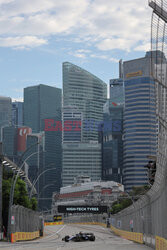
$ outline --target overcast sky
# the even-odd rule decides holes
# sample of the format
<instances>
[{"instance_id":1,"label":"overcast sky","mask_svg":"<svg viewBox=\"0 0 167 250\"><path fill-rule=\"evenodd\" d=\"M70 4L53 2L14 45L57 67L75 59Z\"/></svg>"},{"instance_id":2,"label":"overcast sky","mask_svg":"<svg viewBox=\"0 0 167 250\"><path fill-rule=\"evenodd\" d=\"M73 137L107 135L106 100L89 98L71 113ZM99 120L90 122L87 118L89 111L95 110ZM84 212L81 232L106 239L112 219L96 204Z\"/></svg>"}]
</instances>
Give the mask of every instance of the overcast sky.
<instances>
[{"instance_id":1,"label":"overcast sky","mask_svg":"<svg viewBox=\"0 0 167 250\"><path fill-rule=\"evenodd\" d=\"M23 98L23 88L28 86L40 84L46 84L62 88L62 62L67 61L71 62L85 69L94 74L107 83L109 79L118 77L118 62L121 57L124 61L144 56L146 51L150 49L151 10L147 0L0 0L0 81L1 91L0 95L9 96L14 99L18 100Z\"/></svg>"}]
</instances>

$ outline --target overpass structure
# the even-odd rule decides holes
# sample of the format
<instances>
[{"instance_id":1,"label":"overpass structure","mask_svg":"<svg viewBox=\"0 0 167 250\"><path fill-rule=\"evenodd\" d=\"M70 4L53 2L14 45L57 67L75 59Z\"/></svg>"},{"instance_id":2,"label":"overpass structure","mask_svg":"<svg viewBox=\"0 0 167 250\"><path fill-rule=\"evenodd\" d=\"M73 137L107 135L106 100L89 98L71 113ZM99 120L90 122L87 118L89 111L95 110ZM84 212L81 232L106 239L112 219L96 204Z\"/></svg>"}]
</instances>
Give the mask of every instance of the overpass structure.
<instances>
[{"instance_id":1,"label":"overpass structure","mask_svg":"<svg viewBox=\"0 0 167 250\"><path fill-rule=\"evenodd\" d=\"M157 152L156 161L157 169L154 183L150 190L131 206L112 216L111 222L114 227L121 230L143 233L145 238L149 238L150 244L152 240L152 245L156 244L156 249L163 249L167 249L167 221L166 217L167 203L167 0L149 0L148 3L152 9L151 32L151 49L152 53L150 67L152 77L155 82L156 98L156 113L158 125L157 144ZM162 248L157 247L161 239Z\"/></svg>"}]
</instances>

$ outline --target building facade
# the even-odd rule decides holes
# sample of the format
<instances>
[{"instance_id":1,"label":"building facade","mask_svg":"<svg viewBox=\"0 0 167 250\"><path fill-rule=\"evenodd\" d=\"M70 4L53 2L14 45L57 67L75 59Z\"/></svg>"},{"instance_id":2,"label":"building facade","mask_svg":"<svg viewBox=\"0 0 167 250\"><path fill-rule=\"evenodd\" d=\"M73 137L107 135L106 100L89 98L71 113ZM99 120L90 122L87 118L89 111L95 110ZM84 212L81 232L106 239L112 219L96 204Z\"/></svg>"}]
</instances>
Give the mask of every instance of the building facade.
<instances>
[{"instance_id":1,"label":"building facade","mask_svg":"<svg viewBox=\"0 0 167 250\"><path fill-rule=\"evenodd\" d=\"M140 186L149 184L148 183L147 169L143 167L148 163L148 156L156 156L157 142L157 129L156 110L155 87L155 83L150 74L151 53L147 52L145 57L125 62L123 67L124 69L125 100L124 125L124 184L126 190L131 190L133 186Z\"/></svg>"},{"instance_id":2,"label":"building facade","mask_svg":"<svg viewBox=\"0 0 167 250\"><path fill-rule=\"evenodd\" d=\"M85 70L69 62L65 62L63 65L63 125L68 124L71 119L71 123L72 121L71 131L67 130L63 132L63 159L62 184L63 186L70 185L74 183L74 178L79 175L88 175L94 182L101 179L102 170L101 147L98 143L98 125L103 119L103 106L107 97L107 87L105 83L101 80L92 74Z\"/></svg>"},{"instance_id":3,"label":"building facade","mask_svg":"<svg viewBox=\"0 0 167 250\"><path fill-rule=\"evenodd\" d=\"M48 130L48 121L52 121L51 124L55 127L57 122L61 125L61 119L62 97L62 93L61 89L54 87L41 84L40 85L24 88L24 124L30 126L32 129L33 133L38 133L45 130L45 152L43 162L43 171L47 170L48 168L52 168L53 170L45 172L41 178L43 179L43 186L40 190L41 201L43 199L42 205L47 209L51 207L52 192L56 190L59 191L61 184L61 173L62 167L61 163L62 151L61 143L62 143L61 129L55 130ZM36 175L37 178L37 173L33 171L32 177ZM38 169L37 163L34 169Z\"/></svg>"},{"instance_id":4,"label":"building facade","mask_svg":"<svg viewBox=\"0 0 167 250\"><path fill-rule=\"evenodd\" d=\"M74 180L77 176L82 175L86 175L90 177L92 181L99 181L101 178L102 165L101 150L101 145L98 143L64 143L63 146L63 161L62 182L62 186L72 185L74 182Z\"/></svg>"},{"instance_id":5,"label":"building facade","mask_svg":"<svg viewBox=\"0 0 167 250\"><path fill-rule=\"evenodd\" d=\"M124 90L123 79L121 78L117 78L119 79L111 79L110 82L110 99L113 103L114 106L114 102L116 105L124 105L125 100L124 99Z\"/></svg>"},{"instance_id":6,"label":"building facade","mask_svg":"<svg viewBox=\"0 0 167 250\"><path fill-rule=\"evenodd\" d=\"M15 126L23 126L23 102L12 102L12 125Z\"/></svg>"},{"instance_id":7,"label":"building facade","mask_svg":"<svg viewBox=\"0 0 167 250\"><path fill-rule=\"evenodd\" d=\"M80 142L82 141L82 130L83 116L81 111L80 111L75 107L65 106L67 107L63 107L62 114L62 127L64 128L63 131L63 136L62 141L63 143Z\"/></svg>"},{"instance_id":8,"label":"building facade","mask_svg":"<svg viewBox=\"0 0 167 250\"><path fill-rule=\"evenodd\" d=\"M82 178L82 182L77 182L74 184L69 186L63 187L60 189L60 193L53 193L52 202L52 214L56 214L58 209L56 208L60 205L82 205L101 205L101 204L109 206L114 202L121 193L123 193L124 189L123 185L113 181L108 181L104 182L100 181L94 181L94 182L90 180L88 181L89 178L86 176L79 176ZM86 179L86 182L83 181L83 179Z\"/></svg>"},{"instance_id":9,"label":"building facade","mask_svg":"<svg viewBox=\"0 0 167 250\"><path fill-rule=\"evenodd\" d=\"M17 138L18 130L17 128L13 126L8 126L10 127L4 127L2 130L2 135L3 141L2 139L3 151L3 155L7 156L10 159L15 162L17 159Z\"/></svg>"},{"instance_id":10,"label":"building facade","mask_svg":"<svg viewBox=\"0 0 167 250\"><path fill-rule=\"evenodd\" d=\"M101 80L92 74L85 70L69 62L65 62L63 65L63 107L70 106L78 109L78 111L82 112L83 123L82 126L82 142L88 142L92 140L98 141L98 130L91 127L96 127L96 123L102 121L103 117L103 106L106 100L107 96L107 85Z\"/></svg>"},{"instance_id":11,"label":"building facade","mask_svg":"<svg viewBox=\"0 0 167 250\"><path fill-rule=\"evenodd\" d=\"M45 204L45 207L51 207L51 200L52 194L56 189L57 193L62 185L61 175L62 171L62 132L60 128L58 131L45 131L45 164L44 171L46 171L44 175L43 176L43 187L40 192L41 194L41 198L49 198L45 200L44 199L43 204ZM56 116L50 118L55 121L61 122L61 111L59 111Z\"/></svg>"},{"instance_id":12,"label":"building facade","mask_svg":"<svg viewBox=\"0 0 167 250\"><path fill-rule=\"evenodd\" d=\"M39 85L25 88L24 91L24 116L23 114L24 120L24 125L27 126L31 127L33 132L37 133L43 130L44 126L43 121L44 123L44 119L47 119L56 115L57 114L57 110L60 111L61 107L61 100L62 96L61 93L61 89L54 87L41 84Z\"/></svg>"},{"instance_id":13,"label":"building facade","mask_svg":"<svg viewBox=\"0 0 167 250\"><path fill-rule=\"evenodd\" d=\"M0 141L2 141L2 129L6 126L10 126L12 122L12 102L10 97L4 97L0 96Z\"/></svg>"}]
</instances>

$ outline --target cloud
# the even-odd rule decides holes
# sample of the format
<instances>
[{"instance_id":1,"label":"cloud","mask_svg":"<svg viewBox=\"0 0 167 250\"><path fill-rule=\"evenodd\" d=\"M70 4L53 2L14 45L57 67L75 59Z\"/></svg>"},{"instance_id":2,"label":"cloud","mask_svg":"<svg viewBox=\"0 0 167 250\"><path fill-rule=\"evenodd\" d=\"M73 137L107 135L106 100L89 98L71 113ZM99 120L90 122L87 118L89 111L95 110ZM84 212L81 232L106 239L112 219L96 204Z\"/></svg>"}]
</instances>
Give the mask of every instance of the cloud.
<instances>
[{"instance_id":1,"label":"cloud","mask_svg":"<svg viewBox=\"0 0 167 250\"><path fill-rule=\"evenodd\" d=\"M151 44L146 42L146 43L139 45L137 47L136 46L134 50L137 51L147 51L151 49Z\"/></svg>"},{"instance_id":2,"label":"cloud","mask_svg":"<svg viewBox=\"0 0 167 250\"><path fill-rule=\"evenodd\" d=\"M31 48L45 44L54 36L61 36L65 38L69 35L73 37L73 41L77 41L81 43L85 43L89 46L93 46L99 50L106 50L122 49L126 51L134 50L138 45L140 41L144 40L143 48L149 42L151 17L151 8L149 8L146 0L118 0L75 0L71 1L63 0L30 0L26 1L20 0L0 0L0 10L1 14L0 19L0 35L2 36L0 46L5 46L21 48ZM13 44L7 40L13 36ZM85 53L79 53L78 56L82 57ZM30 38L31 42L24 42ZM21 37L20 42L18 41L17 37Z\"/></svg>"},{"instance_id":3,"label":"cloud","mask_svg":"<svg viewBox=\"0 0 167 250\"><path fill-rule=\"evenodd\" d=\"M80 58L84 59L90 55L88 54L92 51L84 49L83 49L79 49L75 51L70 51L68 54L78 58Z\"/></svg>"},{"instance_id":4,"label":"cloud","mask_svg":"<svg viewBox=\"0 0 167 250\"><path fill-rule=\"evenodd\" d=\"M120 49L129 51L133 44L134 46L135 42L135 41L128 39L118 38L115 38L111 39L105 39L101 42L96 45L98 49L105 51L110 50L116 49Z\"/></svg>"},{"instance_id":5,"label":"cloud","mask_svg":"<svg viewBox=\"0 0 167 250\"><path fill-rule=\"evenodd\" d=\"M25 36L21 37L19 36L15 36L17 37L12 37L0 38L0 46L3 47L13 47L17 49L21 49L30 48L36 47L44 44L47 44L47 40L38 38L34 36Z\"/></svg>"},{"instance_id":6,"label":"cloud","mask_svg":"<svg viewBox=\"0 0 167 250\"><path fill-rule=\"evenodd\" d=\"M12 102L23 102L23 98L13 97L12 98Z\"/></svg>"},{"instance_id":7,"label":"cloud","mask_svg":"<svg viewBox=\"0 0 167 250\"><path fill-rule=\"evenodd\" d=\"M91 54L90 57L95 58L103 59L106 60L118 63L120 61L118 59L105 55L101 55Z\"/></svg>"}]
</instances>

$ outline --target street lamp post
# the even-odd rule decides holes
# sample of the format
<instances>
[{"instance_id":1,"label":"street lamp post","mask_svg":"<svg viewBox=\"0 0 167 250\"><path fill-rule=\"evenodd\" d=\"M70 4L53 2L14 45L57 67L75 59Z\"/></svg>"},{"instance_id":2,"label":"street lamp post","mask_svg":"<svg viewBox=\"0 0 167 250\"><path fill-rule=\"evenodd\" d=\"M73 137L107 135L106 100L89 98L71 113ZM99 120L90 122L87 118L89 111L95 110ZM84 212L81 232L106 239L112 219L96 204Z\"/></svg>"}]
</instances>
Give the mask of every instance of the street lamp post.
<instances>
[{"instance_id":1,"label":"street lamp post","mask_svg":"<svg viewBox=\"0 0 167 250\"><path fill-rule=\"evenodd\" d=\"M32 196L32 191L35 186L35 185L41 176L48 171L55 170L55 168L51 168L47 169L40 173L36 179L33 183L30 193L30 200Z\"/></svg>"},{"instance_id":2,"label":"street lamp post","mask_svg":"<svg viewBox=\"0 0 167 250\"><path fill-rule=\"evenodd\" d=\"M10 239L11 227L11 210L13 203L14 194L15 186L17 181L18 175L19 177L20 172L24 165L27 160L34 155L38 153L38 151L34 153L33 153L26 158L22 164L17 172L16 177L15 174L13 176L11 186L10 193L9 204L8 219L8 230L7 234L9 240ZM36 145L37 144L33 144L32 146Z\"/></svg>"},{"instance_id":3,"label":"street lamp post","mask_svg":"<svg viewBox=\"0 0 167 250\"><path fill-rule=\"evenodd\" d=\"M56 185L52 183L53 184L48 184L44 186L39 194L39 197L40 197L41 193L42 195L43 190L47 188L47 187L54 186ZM39 201L40 198L38 198Z\"/></svg>"}]
</instances>

